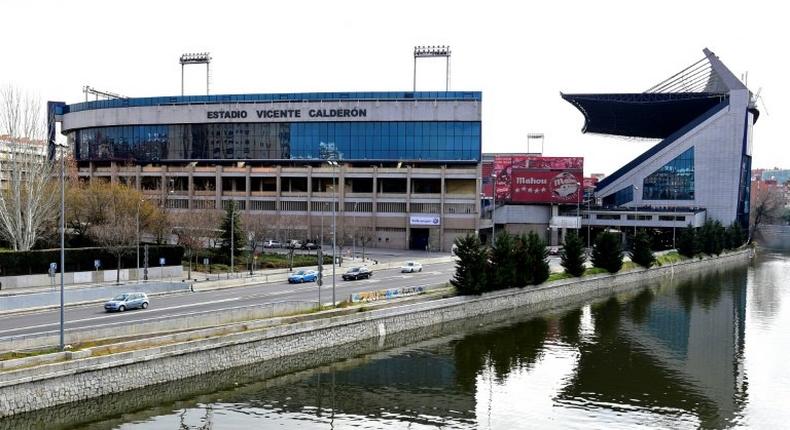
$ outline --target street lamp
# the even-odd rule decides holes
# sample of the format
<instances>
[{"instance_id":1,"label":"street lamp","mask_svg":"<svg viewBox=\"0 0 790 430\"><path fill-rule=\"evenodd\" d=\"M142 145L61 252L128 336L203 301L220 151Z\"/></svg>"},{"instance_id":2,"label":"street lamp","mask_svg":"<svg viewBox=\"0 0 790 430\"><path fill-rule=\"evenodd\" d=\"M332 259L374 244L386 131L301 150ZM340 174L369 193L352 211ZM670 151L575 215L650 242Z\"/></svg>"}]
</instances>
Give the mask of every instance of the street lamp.
<instances>
[{"instance_id":1,"label":"street lamp","mask_svg":"<svg viewBox=\"0 0 790 430\"><path fill-rule=\"evenodd\" d=\"M140 211L141 205L144 201L144 199L140 199L137 203L136 224L136 248L137 270L137 278L139 283L140 271Z\"/></svg>"},{"instance_id":2,"label":"street lamp","mask_svg":"<svg viewBox=\"0 0 790 430\"><path fill-rule=\"evenodd\" d=\"M332 222L332 306L335 307L336 302L335 298L336 252L336 211L337 201L336 178L337 177L336 170L338 163L333 160L327 160L328 164L332 166L333 172L333 187Z\"/></svg>"},{"instance_id":3,"label":"street lamp","mask_svg":"<svg viewBox=\"0 0 790 430\"><path fill-rule=\"evenodd\" d=\"M60 225L60 237L61 241L60 246L60 315L59 336L60 350L65 351L65 342L64 331L65 319L64 308L65 304L64 289L65 255L65 167L65 155L62 149L59 151L60 161L61 202ZM56 146L63 148L67 148L68 144L56 144Z\"/></svg>"},{"instance_id":4,"label":"street lamp","mask_svg":"<svg viewBox=\"0 0 790 430\"><path fill-rule=\"evenodd\" d=\"M491 172L492 184L492 213L491 217L492 221L492 241L491 239L492 248L495 244L495 221L496 199L496 194L497 190L496 183L496 173Z\"/></svg>"}]
</instances>

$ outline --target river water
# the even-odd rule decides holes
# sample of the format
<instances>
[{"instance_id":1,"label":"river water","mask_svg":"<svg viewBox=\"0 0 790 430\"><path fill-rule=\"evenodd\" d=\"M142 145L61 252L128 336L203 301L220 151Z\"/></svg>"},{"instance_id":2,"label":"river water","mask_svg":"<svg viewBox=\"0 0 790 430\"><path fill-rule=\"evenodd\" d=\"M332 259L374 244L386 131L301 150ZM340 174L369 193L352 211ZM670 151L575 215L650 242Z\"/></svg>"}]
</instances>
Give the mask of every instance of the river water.
<instances>
[{"instance_id":1,"label":"river water","mask_svg":"<svg viewBox=\"0 0 790 430\"><path fill-rule=\"evenodd\" d=\"M279 373L264 364L15 417L0 428L119 429L247 429L259 428L334 429L402 429L655 428L790 428L790 261L789 255L762 253L752 265L717 273L702 274L634 292L528 317L519 312L485 318L368 343L353 350L331 351L311 369Z\"/></svg>"}]
</instances>

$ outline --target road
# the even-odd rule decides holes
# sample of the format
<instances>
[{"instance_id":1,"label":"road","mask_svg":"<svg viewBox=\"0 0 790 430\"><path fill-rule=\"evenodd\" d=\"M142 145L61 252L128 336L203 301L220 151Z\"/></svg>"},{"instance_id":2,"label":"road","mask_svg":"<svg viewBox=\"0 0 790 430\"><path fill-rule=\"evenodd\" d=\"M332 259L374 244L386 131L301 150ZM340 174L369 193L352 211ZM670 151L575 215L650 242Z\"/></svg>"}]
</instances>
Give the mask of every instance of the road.
<instances>
[{"instance_id":1,"label":"road","mask_svg":"<svg viewBox=\"0 0 790 430\"><path fill-rule=\"evenodd\" d=\"M129 324L166 317L176 317L199 312L212 311L221 311L238 307L286 301L318 301L318 289L315 283L294 284L282 281L235 287L219 290L152 297L149 309L127 311L123 313L105 313L102 304L81 305L67 307L65 313L65 329L88 329L121 322ZM340 277L346 268L337 269L335 295L337 301L346 300L351 293L400 287L429 286L449 281L454 272L454 262L425 265L422 272L412 274L400 273L399 269L376 270L372 265L374 275L370 280L344 281ZM9 336L30 335L57 332L59 328L59 309L55 308L0 316L0 338ZM325 304L332 302L331 266L325 273L324 285L321 289L321 301Z\"/></svg>"}]
</instances>

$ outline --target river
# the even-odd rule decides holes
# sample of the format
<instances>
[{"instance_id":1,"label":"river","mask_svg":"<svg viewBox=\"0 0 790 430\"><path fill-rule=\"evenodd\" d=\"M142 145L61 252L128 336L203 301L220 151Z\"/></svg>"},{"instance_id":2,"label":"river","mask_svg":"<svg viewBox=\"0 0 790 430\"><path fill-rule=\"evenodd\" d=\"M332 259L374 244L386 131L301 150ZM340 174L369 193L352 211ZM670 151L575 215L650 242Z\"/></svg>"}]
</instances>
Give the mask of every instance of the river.
<instances>
[{"instance_id":1,"label":"river","mask_svg":"<svg viewBox=\"0 0 790 430\"><path fill-rule=\"evenodd\" d=\"M789 255L762 253L751 266L654 285L644 290L531 316L518 312L467 321L459 324L370 341L356 349L322 353L323 362L309 369L280 374L263 364L9 418L1 428L114 429L241 429L264 428L331 429L499 429L544 428L790 428L790 334L790 259Z\"/></svg>"}]
</instances>

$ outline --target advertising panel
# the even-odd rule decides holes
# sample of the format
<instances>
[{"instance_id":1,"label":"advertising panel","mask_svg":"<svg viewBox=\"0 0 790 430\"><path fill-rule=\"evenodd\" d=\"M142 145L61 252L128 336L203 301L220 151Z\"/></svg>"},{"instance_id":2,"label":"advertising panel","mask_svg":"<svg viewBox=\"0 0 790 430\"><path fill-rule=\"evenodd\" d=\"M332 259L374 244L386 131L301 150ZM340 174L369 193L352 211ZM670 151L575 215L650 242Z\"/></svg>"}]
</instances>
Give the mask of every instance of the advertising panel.
<instances>
[{"instance_id":1,"label":"advertising panel","mask_svg":"<svg viewBox=\"0 0 790 430\"><path fill-rule=\"evenodd\" d=\"M578 184L582 182L583 168L583 157L544 157L532 155L509 155L495 157L493 165L493 172L495 176L494 188L497 202L532 203L576 203L580 197L578 191ZM523 183L517 184L514 179L517 171ZM572 196L565 195L570 187L575 187ZM559 184L556 188L549 183L556 178ZM544 182L545 187L529 186ZM529 184L528 181L536 181L536 184ZM556 177L564 172L564 176ZM564 184L564 188L557 187Z\"/></svg>"},{"instance_id":2,"label":"advertising panel","mask_svg":"<svg viewBox=\"0 0 790 430\"><path fill-rule=\"evenodd\" d=\"M410 225L429 226L436 226L440 225L440 216L424 215L411 215L410 218Z\"/></svg>"},{"instance_id":3,"label":"advertising panel","mask_svg":"<svg viewBox=\"0 0 790 430\"><path fill-rule=\"evenodd\" d=\"M511 173L512 177L512 188L510 200L515 203L542 203L575 204L581 200L582 186L582 176L581 172L524 169L513 169Z\"/></svg>"}]
</instances>

